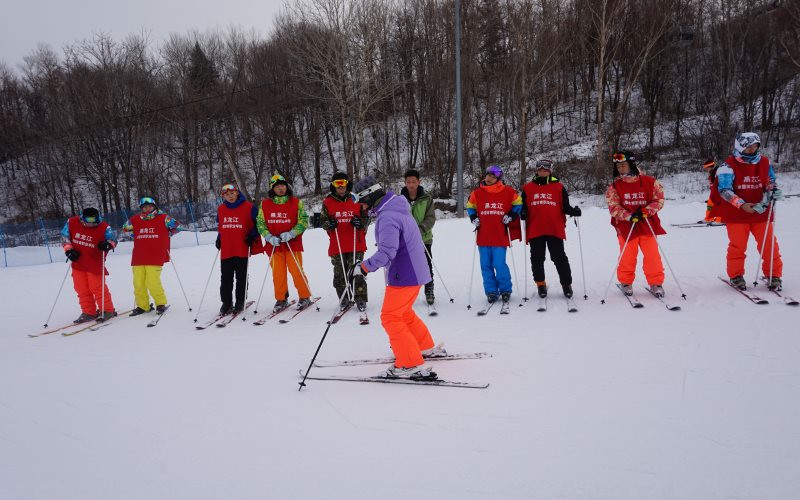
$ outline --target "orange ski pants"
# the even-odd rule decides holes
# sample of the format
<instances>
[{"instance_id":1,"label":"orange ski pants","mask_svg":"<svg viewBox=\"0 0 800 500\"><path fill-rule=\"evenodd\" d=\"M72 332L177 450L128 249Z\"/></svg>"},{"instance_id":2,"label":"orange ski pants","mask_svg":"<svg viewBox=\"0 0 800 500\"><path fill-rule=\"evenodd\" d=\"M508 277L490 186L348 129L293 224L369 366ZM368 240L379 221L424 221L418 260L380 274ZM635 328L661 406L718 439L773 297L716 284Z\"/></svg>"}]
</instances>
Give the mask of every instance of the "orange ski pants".
<instances>
[{"instance_id":1,"label":"orange ski pants","mask_svg":"<svg viewBox=\"0 0 800 500\"><path fill-rule=\"evenodd\" d=\"M409 368L418 366L424 363L421 351L434 347L434 342L426 325L415 313L412 306L418 296L421 285L414 286L387 286L381 313L381 322L388 335L391 347L396 359L395 367Z\"/></svg>"},{"instance_id":2,"label":"orange ski pants","mask_svg":"<svg viewBox=\"0 0 800 500\"><path fill-rule=\"evenodd\" d=\"M658 245L654 235L643 235L641 236L631 237L624 251L617 270L617 277L620 283L627 284L633 284L635 277L635 273L639 249L641 249L643 256L643 269L647 283L650 285L662 285L665 278L663 265L660 257ZM625 243L626 237L618 236L619 243L621 252Z\"/></svg>"},{"instance_id":3,"label":"orange ski pants","mask_svg":"<svg viewBox=\"0 0 800 500\"><path fill-rule=\"evenodd\" d=\"M288 250L282 248L275 251L271 260L271 266L273 274L273 279L274 291L276 300L285 300L288 296L288 285L287 270L291 274L294 286L297 290L300 299L309 298L311 294L305 281L305 277L298 265L302 268L302 252L298 251L294 253L294 259Z\"/></svg>"},{"instance_id":4,"label":"orange ski pants","mask_svg":"<svg viewBox=\"0 0 800 500\"><path fill-rule=\"evenodd\" d=\"M773 233L773 224L765 221L754 223L725 223L729 240L727 251L727 273L729 277L744 276L746 252L749 236L751 233L756 241L758 252L763 256L762 263L762 269L764 276L782 277L782 261L777 240ZM765 229L767 231L765 243L764 236ZM772 255L772 263L769 262ZM774 251L772 244L774 240ZM762 241L764 244L762 250Z\"/></svg>"},{"instance_id":5,"label":"orange ski pants","mask_svg":"<svg viewBox=\"0 0 800 500\"><path fill-rule=\"evenodd\" d=\"M100 312L110 312L115 310L107 284L103 289L102 275L79 270L72 269L72 275L74 288L78 296L80 306L83 313L94 315L104 306L105 310ZM103 303L103 291L105 291L105 302Z\"/></svg>"}]
</instances>

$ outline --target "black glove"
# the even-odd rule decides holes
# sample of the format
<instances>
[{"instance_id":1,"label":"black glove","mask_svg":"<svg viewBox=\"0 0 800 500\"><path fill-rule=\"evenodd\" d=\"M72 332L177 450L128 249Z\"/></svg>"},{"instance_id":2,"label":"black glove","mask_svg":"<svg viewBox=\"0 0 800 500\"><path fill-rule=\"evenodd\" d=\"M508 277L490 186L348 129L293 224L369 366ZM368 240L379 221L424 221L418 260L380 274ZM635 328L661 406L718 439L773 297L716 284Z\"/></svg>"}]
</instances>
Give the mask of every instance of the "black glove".
<instances>
[{"instance_id":1,"label":"black glove","mask_svg":"<svg viewBox=\"0 0 800 500\"><path fill-rule=\"evenodd\" d=\"M257 234L250 234L245 238L245 242L248 246L252 246L258 238L260 236L256 233Z\"/></svg>"},{"instance_id":2,"label":"black glove","mask_svg":"<svg viewBox=\"0 0 800 500\"><path fill-rule=\"evenodd\" d=\"M632 214L629 220L632 222L636 223L640 222L646 217L643 213L641 208L639 208Z\"/></svg>"},{"instance_id":3,"label":"black glove","mask_svg":"<svg viewBox=\"0 0 800 500\"><path fill-rule=\"evenodd\" d=\"M480 220L478 216L476 215L470 215L470 220L476 229L480 227Z\"/></svg>"},{"instance_id":4,"label":"black glove","mask_svg":"<svg viewBox=\"0 0 800 500\"><path fill-rule=\"evenodd\" d=\"M574 207L572 207L571 211L569 214L570 216L579 217L582 215L582 212L580 208L576 206Z\"/></svg>"},{"instance_id":5,"label":"black glove","mask_svg":"<svg viewBox=\"0 0 800 500\"><path fill-rule=\"evenodd\" d=\"M221 241L219 236L218 236L215 241L215 246L217 250L220 250L221 246Z\"/></svg>"},{"instance_id":6,"label":"black glove","mask_svg":"<svg viewBox=\"0 0 800 500\"><path fill-rule=\"evenodd\" d=\"M528 211L525 209L523 209L520 214L520 216L521 220L526 221L527 221L528 217Z\"/></svg>"},{"instance_id":7,"label":"black glove","mask_svg":"<svg viewBox=\"0 0 800 500\"><path fill-rule=\"evenodd\" d=\"M80 254L77 250L73 249L68 249L70 250L65 251L65 254L68 259L73 262L77 261L79 258Z\"/></svg>"},{"instance_id":8,"label":"black glove","mask_svg":"<svg viewBox=\"0 0 800 500\"><path fill-rule=\"evenodd\" d=\"M355 228L357 229L361 229L362 225L361 218L357 216L355 216L350 220L350 224Z\"/></svg>"},{"instance_id":9,"label":"black glove","mask_svg":"<svg viewBox=\"0 0 800 500\"><path fill-rule=\"evenodd\" d=\"M510 211L504 215L502 219L502 224L506 225L510 224L513 220L515 220L518 215L515 213Z\"/></svg>"},{"instance_id":10,"label":"black glove","mask_svg":"<svg viewBox=\"0 0 800 500\"><path fill-rule=\"evenodd\" d=\"M110 251L114 248L112 244L107 240L102 240L98 245L98 249L104 252L106 252Z\"/></svg>"},{"instance_id":11,"label":"black glove","mask_svg":"<svg viewBox=\"0 0 800 500\"><path fill-rule=\"evenodd\" d=\"M353 267L349 269L347 278L349 282L350 281L359 276L366 277L367 273L362 267L362 260L358 260L354 262Z\"/></svg>"},{"instance_id":12,"label":"black glove","mask_svg":"<svg viewBox=\"0 0 800 500\"><path fill-rule=\"evenodd\" d=\"M327 232L328 231L332 231L337 229L338 223L337 219L334 217L328 217L325 224Z\"/></svg>"}]
</instances>

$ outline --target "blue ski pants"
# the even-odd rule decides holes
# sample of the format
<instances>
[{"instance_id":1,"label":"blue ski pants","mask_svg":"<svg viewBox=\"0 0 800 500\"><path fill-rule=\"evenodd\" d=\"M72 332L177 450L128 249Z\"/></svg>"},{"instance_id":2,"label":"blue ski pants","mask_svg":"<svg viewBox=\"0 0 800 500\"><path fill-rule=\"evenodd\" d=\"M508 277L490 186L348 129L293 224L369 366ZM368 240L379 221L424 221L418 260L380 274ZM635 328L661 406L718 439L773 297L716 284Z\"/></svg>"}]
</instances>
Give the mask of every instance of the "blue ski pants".
<instances>
[{"instance_id":1,"label":"blue ski pants","mask_svg":"<svg viewBox=\"0 0 800 500\"><path fill-rule=\"evenodd\" d=\"M512 289L512 283L510 271L506 261L506 255L507 247L485 246L479 246L480 263L484 289L486 294L494 294L511 293Z\"/></svg>"}]
</instances>

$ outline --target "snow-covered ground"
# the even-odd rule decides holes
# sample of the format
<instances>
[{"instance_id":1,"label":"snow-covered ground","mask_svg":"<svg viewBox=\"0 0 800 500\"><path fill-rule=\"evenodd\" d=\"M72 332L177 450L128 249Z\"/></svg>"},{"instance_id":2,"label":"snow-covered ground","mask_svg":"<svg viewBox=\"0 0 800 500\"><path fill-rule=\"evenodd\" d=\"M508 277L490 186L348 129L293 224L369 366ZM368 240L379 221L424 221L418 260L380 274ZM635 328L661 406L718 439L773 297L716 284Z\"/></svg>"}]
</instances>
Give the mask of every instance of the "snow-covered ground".
<instances>
[{"instance_id":1,"label":"snow-covered ground","mask_svg":"<svg viewBox=\"0 0 800 500\"><path fill-rule=\"evenodd\" d=\"M518 308L521 296L515 288L511 315L477 317L474 310L483 303L479 274L471 271L474 240L467 220L442 220L435 226L434 259L454 303L437 277L438 317L424 317L434 336L452 352L490 351L490 359L438 362L434 366L442 379L491 383L486 390L314 381L298 393L298 370L306 367L336 306L326 236L320 229L307 232L304 257L313 293L322 296L320 311L307 311L287 325L237 322L224 329L194 330L193 322L214 255L213 233L200 234L204 245L194 246L194 233L176 236L174 261L194 312L189 312L172 266L164 267L163 278L172 308L156 328L145 328L146 318L124 318L98 332L27 338L43 324L67 267L61 263L0 269L0 299L4 309L0 348L0 480L3 499L162 499L367 498L706 499L710 498L793 499L800 495L800 356L799 309L787 306L759 287L770 305L755 306L715 278L725 273L725 228L674 228L668 224L697 221L703 214L702 196L686 197L670 187L662 220L669 234L659 240L688 300L679 300L679 288L668 269L666 291L684 309L672 313L644 291L641 273L635 285L645 308L634 311L613 286L604 305L600 304L619 252L606 210L587 200L581 224L588 301L584 301L577 230L570 221L567 242L580 312L567 314L551 262L546 264L552 295L547 313L537 313L532 302ZM384 280L377 272L369 276L371 325L361 326L352 312L331 328L318 359L331 360L389 355L388 343L378 321ZM800 197L780 203L776 230L784 257L786 293L800 297ZM109 258L111 291L119 310L133 306L128 242ZM77 302L68 280L50 323L60 325L78 316ZM266 257L252 259L251 298L257 298L265 273ZM209 318L218 307L216 268L199 319ZM373 375L380 366L315 369L319 372ZM518 244L514 252L519 287L529 269ZM757 257L751 240L746 279L752 280ZM267 310L273 303L270 279L258 310Z\"/></svg>"}]
</instances>

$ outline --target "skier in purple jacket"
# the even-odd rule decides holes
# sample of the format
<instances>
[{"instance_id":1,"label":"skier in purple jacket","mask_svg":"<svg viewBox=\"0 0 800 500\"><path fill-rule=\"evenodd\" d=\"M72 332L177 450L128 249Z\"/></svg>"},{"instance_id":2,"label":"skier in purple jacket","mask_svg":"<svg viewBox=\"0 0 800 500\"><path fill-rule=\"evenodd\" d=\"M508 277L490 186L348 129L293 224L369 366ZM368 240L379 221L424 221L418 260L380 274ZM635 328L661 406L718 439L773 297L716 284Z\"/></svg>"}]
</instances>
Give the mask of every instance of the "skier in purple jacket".
<instances>
[{"instance_id":1,"label":"skier in purple jacket","mask_svg":"<svg viewBox=\"0 0 800 500\"><path fill-rule=\"evenodd\" d=\"M386 289L381 314L381 322L389 337L390 344L395 357L395 365L380 375L387 378L436 379L437 374L424 364L424 359L438 357L446 354L442 346L436 346L426 325L415 313L412 307L418 296L421 287L432 279L428 266L422 239L418 226L411 214L409 203L404 197L383 189L373 177L362 178L355 186L354 191L358 203L365 205L371 216L376 217L375 228L377 251L370 257L354 267L354 272L364 275L383 267L386 274Z\"/></svg>"}]
</instances>

